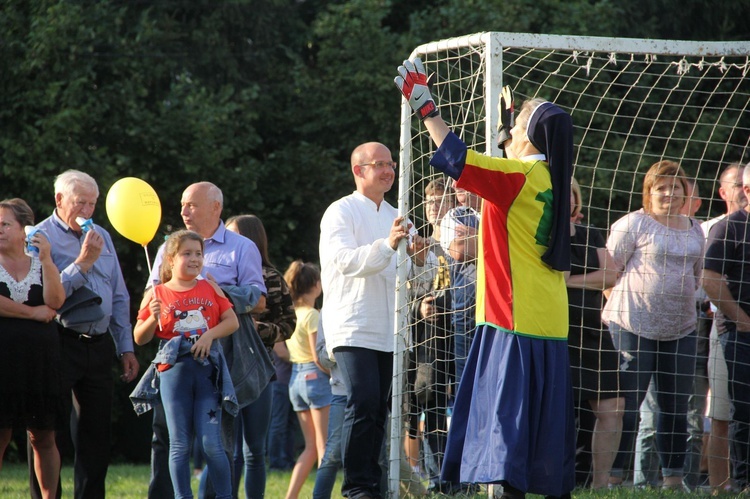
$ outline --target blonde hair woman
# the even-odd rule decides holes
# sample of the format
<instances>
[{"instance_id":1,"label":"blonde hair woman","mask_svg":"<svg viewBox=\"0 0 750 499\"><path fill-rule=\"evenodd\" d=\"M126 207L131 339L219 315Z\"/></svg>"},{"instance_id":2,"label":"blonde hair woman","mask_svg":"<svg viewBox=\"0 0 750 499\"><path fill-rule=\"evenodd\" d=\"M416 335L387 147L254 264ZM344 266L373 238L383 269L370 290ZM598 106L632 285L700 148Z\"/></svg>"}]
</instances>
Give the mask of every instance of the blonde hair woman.
<instances>
[{"instance_id":1,"label":"blonde hair woman","mask_svg":"<svg viewBox=\"0 0 750 499\"><path fill-rule=\"evenodd\" d=\"M694 298L702 269L704 238L700 225L681 213L688 189L685 173L677 162L660 160L648 170L643 183L643 208L625 216L613 224L606 247L620 275L604 308L603 319L607 322L615 344L621 354L620 380L626 404L623 422L623 434L618 455L612 469L612 484L621 482L626 464L630 458L637 425L638 411L651 379L655 381L657 402L660 409L657 419L657 441L665 488L681 488L687 437L687 423L688 397L691 392L695 367L697 317Z\"/></svg>"}]
</instances>

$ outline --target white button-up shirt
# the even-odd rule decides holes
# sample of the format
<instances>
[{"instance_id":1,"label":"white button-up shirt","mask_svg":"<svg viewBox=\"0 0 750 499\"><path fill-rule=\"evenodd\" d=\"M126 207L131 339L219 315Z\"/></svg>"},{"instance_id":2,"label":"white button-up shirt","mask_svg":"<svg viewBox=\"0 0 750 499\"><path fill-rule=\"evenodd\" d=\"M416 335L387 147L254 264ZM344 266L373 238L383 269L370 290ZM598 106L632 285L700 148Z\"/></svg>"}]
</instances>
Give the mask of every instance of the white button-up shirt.
<instances>
[{"instance_id":1,"label":"white button-up shirt","mask_svg":"<svg viewBox=\"0 0 750 499\"><path fill-rule=\"evenodd\" d=\"M396 251L389 246L388 239L394 219L398 217L398 211L384 200L379 207L370 199L355 191L350 195L340 199L329 206L322 219L319 251L324 298L322 319L329 354L339 346L352 346L387 352L393 351L393 344L396 280ZM434 255L430 255L424 271L418 273L418 280L431 280L434 276Z\"/></svg>"}]
</instances>

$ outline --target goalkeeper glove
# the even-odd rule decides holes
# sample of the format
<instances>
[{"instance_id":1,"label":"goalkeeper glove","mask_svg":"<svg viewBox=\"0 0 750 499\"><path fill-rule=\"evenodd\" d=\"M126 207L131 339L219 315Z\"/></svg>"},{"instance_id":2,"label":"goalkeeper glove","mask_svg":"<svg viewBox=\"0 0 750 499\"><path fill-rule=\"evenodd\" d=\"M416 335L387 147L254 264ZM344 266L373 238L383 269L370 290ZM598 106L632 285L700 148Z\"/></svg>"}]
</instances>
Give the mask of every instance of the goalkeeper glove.
<instances>
[{"instance_id":1,"label":"goalkeeper glove","mask_svg":"<svg viewBox=\"0 0 750 499\"><path fill-rule=\"evenodd\" d=\"M394 82L417 115L422 120L428 117L438 116L439 112L431 94L425 70L422 61L418 58L414 58L414 61L404 60L403 65L398 68L399 76L395 77Z\"/></svg>"},{"instance_id":2,"label":"goalkeeper glove","mask_svg":"<svg viewBox=\"0 0 750 499\"><path fill-rule=\"evenodd\" d=\"M509 85L503 86L498 105L499 118L498 125L498 144L500 149L504 150L506 141L511 139L510 130L513 128L515 120L514 113L513 90Z\"/></svg>"}]
</instances>

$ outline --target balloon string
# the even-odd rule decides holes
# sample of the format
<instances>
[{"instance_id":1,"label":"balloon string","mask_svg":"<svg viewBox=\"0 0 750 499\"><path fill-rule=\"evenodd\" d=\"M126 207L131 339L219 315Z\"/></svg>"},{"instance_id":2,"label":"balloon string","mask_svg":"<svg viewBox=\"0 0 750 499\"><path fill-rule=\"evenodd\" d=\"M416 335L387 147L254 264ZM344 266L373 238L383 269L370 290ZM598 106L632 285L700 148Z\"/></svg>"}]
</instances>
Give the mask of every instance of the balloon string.
<instances>
[{"instance_id":1,"label":"balloon string","mask_svg":"<svg viewBox=\"0 0 750 499\"><path fill-rule=\"evenodd\" d=\"M151 264L149 255L147 245L144 244L143 247L144 249L147 262L147 264L149 272L151 271Z\"/></svg>"},{"instance_id":2,"label":"balloon string","mask_svg":"<svg viewBox=\"0 0 750 499\"><path fill-rule=\"evenodd\" d=\"M151 271L151 264L149 255L147 245L144 244L143 247L145 252L148 268L149 274ZM163 330L161 316L159 313L158 318L158 323L160 330L164 331ZM154 299L157 299L156 292L156 283L154 283L152 287L153 287L153 294Z\"/></svg>"},{"instance_id":3,"label":"balloon string","mask_svg":"<svg viewBox=\"0 0 750 499\"><path fill-rule=\"evenodd\" d=\"M163 325L162 324L161 313L159 313L157 318L159 327L161 331L164 331ZM154 286L153 289L153 299L158 299L156 290L156 286Z\"/></svg>"}]
</instances>

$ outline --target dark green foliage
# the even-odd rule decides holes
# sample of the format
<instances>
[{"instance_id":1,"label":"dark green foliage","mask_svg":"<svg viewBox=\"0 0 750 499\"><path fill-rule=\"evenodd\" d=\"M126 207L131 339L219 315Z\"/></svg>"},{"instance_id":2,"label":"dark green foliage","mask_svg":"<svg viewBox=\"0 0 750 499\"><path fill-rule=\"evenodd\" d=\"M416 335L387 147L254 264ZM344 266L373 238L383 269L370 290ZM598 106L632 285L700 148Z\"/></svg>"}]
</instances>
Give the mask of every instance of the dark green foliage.
<instances>
[{"instance_id":1,"label":"dark green foliage","mask_svg":"<svg viewBox=\"0 0 750 499\"><path fill-rule=\"evenodd\" d=\"M40 221L53 210L53 177L68 168L82 169L97 178L101 192L96 221L109 227L103 203L109 188L119 177L136 176L150 183L160 196L163 210L162 228L148 248L152 257L165 234L183 225L179 215L180 194L188 184L201 180L214 181L225 193L225 216L253 212L265 220L273 259L281 269L294 257L317 262L319 218L330 202L353 190L348 154L361 141L381 140L398 156L399 95L392 83L396 67L419 43L481 31L496 31L665 38L730 40L747 39L750 7L743 1L719 2L707 9L702 1L526 0L279 0L185 1L2 0L0 22L0 198L20 196L29 201ZM143 249L112 232L136 310L148 272ZM640 165L620 166L615 185L613 167L583 173L584 198L590 186L613 188L611 203L621 208L640 179L625 175ZM733 141L731 128L717 131L697 127L696 136ZM618 141L627 140L628 122L615 123ZM143 365L153 352L140 350ZM619 75L625 93L629 75Z\"/></svg>"}]
</instances>

